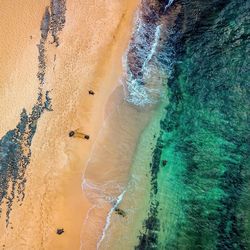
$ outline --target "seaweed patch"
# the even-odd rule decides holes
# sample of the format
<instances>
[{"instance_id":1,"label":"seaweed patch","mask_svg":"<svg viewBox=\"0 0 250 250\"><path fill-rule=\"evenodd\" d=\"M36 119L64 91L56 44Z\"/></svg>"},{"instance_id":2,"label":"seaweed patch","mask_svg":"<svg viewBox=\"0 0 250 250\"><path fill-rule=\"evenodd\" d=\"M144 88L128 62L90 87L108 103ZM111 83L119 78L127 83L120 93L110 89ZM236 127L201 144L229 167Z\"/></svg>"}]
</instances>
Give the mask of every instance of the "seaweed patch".
<instances>
[{"instance_id":1,"label":"seaweed patch","mask_svg":"<svg viewBox=\"0 0 250 250\"><path fill-rule=\"evenodd\" d=\"M37 123L42 114L46 110L53 111L52 104L52 100L49 95L50 91L44 89L46 72L46 46L48 46L48 37L50 33L57 47L59 44L58 32L61 31L65 23L65 13L66 9L65 4L66 4L65 0L51 0L50 7L46 7L41 23L40 28L41 35L39 44L37 45L38 49L38 68L37 77L39 81L38 94L37 100L30 114L24 108L20 115L20 121L14 129L7 132L0 140L0 216L2 216L4 204L6 208L6 228L10 223L10 215L15 197L20 206L25 196L25 187L26 179L25 174L28 164L30 163L31 151L30 147L37 128Z\"/></svg>"},{"instance_id":2,"label":"seaweed patch","mask_svg":"<svg viewBox=\"0 0 250 250\"><path fill-rule=\"evenodd\" d=\"M53 39L53 43L55 43L57 47L58 45L59 47L59 39L58 34L63 28L65 24L66 20L65 14L66 12L66 1L64 0L51 0L50 8L51 12L51 21L50 28Z\"/></svg>"},{"instance_id":3,"label":"seaweed patch","mask_svg":"<svg viewBox=\"0 0 250 250\"><path fill-rule=\"evenodd\" d=\"M27 114L27 112L24 108L20 116L20 121L15 129L7 132L6 135L1 138L0 143L0 205L3 205L4 201L6 204L6 225L8 226L10 217L10 213L12 209L13 200L16 198L20 205L23 200L25 195L24 190L26 181L25 172L28 165L30 161L31 151L30 147L32 142L33 137L36 131L37 126L37 122L40 117L50 104L49 98L45 103L41 103L41 97L39 97L37 103L33 108L31 114Z\"/></svg>"}]
</instances>

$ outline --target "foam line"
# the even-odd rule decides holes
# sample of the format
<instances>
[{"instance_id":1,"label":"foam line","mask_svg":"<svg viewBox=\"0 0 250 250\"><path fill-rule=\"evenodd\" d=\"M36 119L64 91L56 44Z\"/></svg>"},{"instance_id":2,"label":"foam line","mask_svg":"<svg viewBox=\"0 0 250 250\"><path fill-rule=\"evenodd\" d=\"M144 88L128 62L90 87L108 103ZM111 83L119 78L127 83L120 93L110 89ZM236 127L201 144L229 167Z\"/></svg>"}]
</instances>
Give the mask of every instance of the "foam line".
<instances>
[{"instance_id":1,"label":"foam line","mask_svg":"<svg viewBox=\"0 0 250 250\"><path fill-rule=\"evenodd\" d=\"M113 212L118 206L121 202L127 190L126 188L118 197L117 200L115 204L110 210L108 214L106 219L106 223L103 229L103 231L99 241L97 243L97 250L98 250L100 246L106 235L106 231L107 231L110 225L111 221L111 217Z\"/></svg>"}]
</instances>

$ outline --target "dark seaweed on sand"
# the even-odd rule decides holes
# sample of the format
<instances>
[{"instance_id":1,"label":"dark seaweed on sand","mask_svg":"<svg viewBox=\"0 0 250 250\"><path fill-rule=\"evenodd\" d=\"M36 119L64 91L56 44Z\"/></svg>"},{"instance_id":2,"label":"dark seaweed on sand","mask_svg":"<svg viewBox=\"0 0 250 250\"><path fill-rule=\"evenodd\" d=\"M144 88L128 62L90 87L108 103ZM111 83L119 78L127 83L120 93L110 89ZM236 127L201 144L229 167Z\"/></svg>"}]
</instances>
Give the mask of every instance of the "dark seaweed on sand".
<instances>
[{"instance_id":1,"label":"dark seaweed on sand","mask_svg":"<svg viewBox=\"0 0 250 250\"><path fill-rule=\"evenodd\" d=\"M2 215L2 207L6 205L6 226L8 226L10 222L10 215L14 199L17 198L17 202L21 205L25 195L25 187L26 179L25 174L28 164L30 163L31 151L30 147L37 128L37 123L44 110L52 111L51 99L49 96L49 91L43 91L43 85L45 84L46 64L46 45L50 32L57 47L59 44L58 32L61 31L65 23L65 18L66 4L65 0L51 0L50 7L46 7L40 26L41 36L39 44L37 45L39 54L38 57L38 70L37 77L39 81L38 95L37 100L29 115L24 108L20 116L20 121L14 129L7 132L0 140L0 215ZM43 103L43 95L45 100Z\"/></svg>"},{"instance_id":2,"label":"dark seaweed on sand","mask_svg":"<svg viewBox=\"0 0 250 250\"><path fill-rule=\"evenodd\" d=\"M59 46L59 39L58 34L63 28L65 24L66 20L65 14L66 12L66 1L64 0L51 0L50 8L51 12L51 19L50 28L52 36L54 40L53 42L56 43L56 46Z\"/></svg>"},{"instance_id":3,"label":"dark seaweed on sand","mask_svg":"<svg viewBox=\"0 0 250 250\"><path fill-rule=\"evenodd\" d=\"M13 199L14 201L15 196L20 204L23 200L25 195L24 190L26 181L25 172L28 165L30 161L31 152L30 148L34 134L35 134L37 126L37 122L44 110L49 108L45 108L50 106L50 100L47 98L46 102L42 104L41 95L40 95L35 106L33 108L31 114L27 114L26 110L24 108L20 116L20 121L15 129L8 131L5 136L2 137L0 141L0 201L1 207L5 201L7 207L6 216L6 225L10 224L9 223L9 216L12 209Z\"/></svg>"}]
</instances>

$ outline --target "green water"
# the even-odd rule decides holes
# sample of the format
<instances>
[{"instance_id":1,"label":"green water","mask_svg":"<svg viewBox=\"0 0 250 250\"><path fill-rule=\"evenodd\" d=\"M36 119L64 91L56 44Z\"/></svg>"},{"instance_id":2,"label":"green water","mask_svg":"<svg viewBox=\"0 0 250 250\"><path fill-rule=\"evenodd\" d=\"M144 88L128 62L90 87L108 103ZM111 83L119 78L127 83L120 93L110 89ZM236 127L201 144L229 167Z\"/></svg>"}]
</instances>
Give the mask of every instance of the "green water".
<instances>
[{"instance_id":1,"label":"green water","mask_svg":"<svg viewBox=\"0 0 250 250\"><path fill-rule=\"evenodd\" d=\"M250 61L249 57L250 47L249 43L250 21L249 15L250 9L250 1L211 1L207 3L200 1L194 1L183 8L182 19L183 34L177 47L178 55L174 76L168 83L168 90L169 104L164 111L165 118L161 120L160 134L151 160L151 203L141 231L136 249L209 249L250 249L250 201L249 193L250 161L249 157L250 149L250 130L249 126L250 104L250 80L249 69ZM179 1L184 4L188 1ZM164 167L163 160L167 161Z\"/></svg>"},{"instance_id":2,"label":"green water","mask_svg":"<svg viewBox=\"0 0 250 250\"><path fill-rule=\"evenodd\" d=\"M161 104L153 110L151 110L150 118L147 124L141 134L133 160L131 167L129 180L124 197L118 207L124 211L125 211L126 215L124 218L113 212L110 225L105 235L105 237L99 249L118 249L122 250L133 249L135 245L139 243L138 233L141 229L142 223L147 216L150 203L150 192L151 186L150 182L151 178L150 171L150 164L155 146L160 132L160 122L163 117L163 111L168 101L166 97ZM138 117L143 114L138 113ZM142 113L147 111L142 110Z\"/></svg>"}]
</instances>

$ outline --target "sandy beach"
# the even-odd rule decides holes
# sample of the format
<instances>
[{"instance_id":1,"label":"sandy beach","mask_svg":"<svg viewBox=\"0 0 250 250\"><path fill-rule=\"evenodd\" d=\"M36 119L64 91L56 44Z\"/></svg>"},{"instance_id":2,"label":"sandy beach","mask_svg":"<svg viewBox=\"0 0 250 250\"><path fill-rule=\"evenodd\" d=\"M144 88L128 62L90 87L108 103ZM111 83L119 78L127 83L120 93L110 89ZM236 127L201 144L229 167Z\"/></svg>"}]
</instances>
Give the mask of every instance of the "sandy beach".
<instances>
[{"instance_id":1,"label":"sandy beach","mask_svg":"<svg viewBox=\"0 0 250 250\"><path fill-rule=\"evenodd\" d=\"M0 244L5 249L79 249L83 222L88 210L91 206L81 187L84 169L96 139L107 115L112 111L119 101L120 96L109 99L115 89L119 87L122 74L122 57L128 45L132 30L134 16L138 5L138 1L117 1L113 2L90 0L88 1L66 1L66 22L64 28L59 34L60 43L58 47L51 43L51 36L46 46L46 80L45 89L49 91L52 104L53 112L45 112L37 122L37 129L31 145L31 157L26 173L25 197L21 205L14 201L10 217L10 224L6 229L4 210L1 217L0 238ZM0 11L4 16L0 22L0 28L6 30L6 35L0 39L1 66L0 75L1 82L0 91L0 104L2 119L0 131L2 137L7 131L16 127L21 112L24 107L30 113L37 97L39 82L36 76L38 65L38 52L37 47L40 37L40 24L44 13L45 7L49 5L49 1L30 1L15 1L14 10L11 2L5 2ZM69 138L68 132L77 129L90 135L90 141L77 138ZM61 235L56 234L57 228L63 228L65 232ZM96 93L93 97L87 93L90 89ZM93 249L86 245L83 249Z\"/></svg>"}]
</instances>

